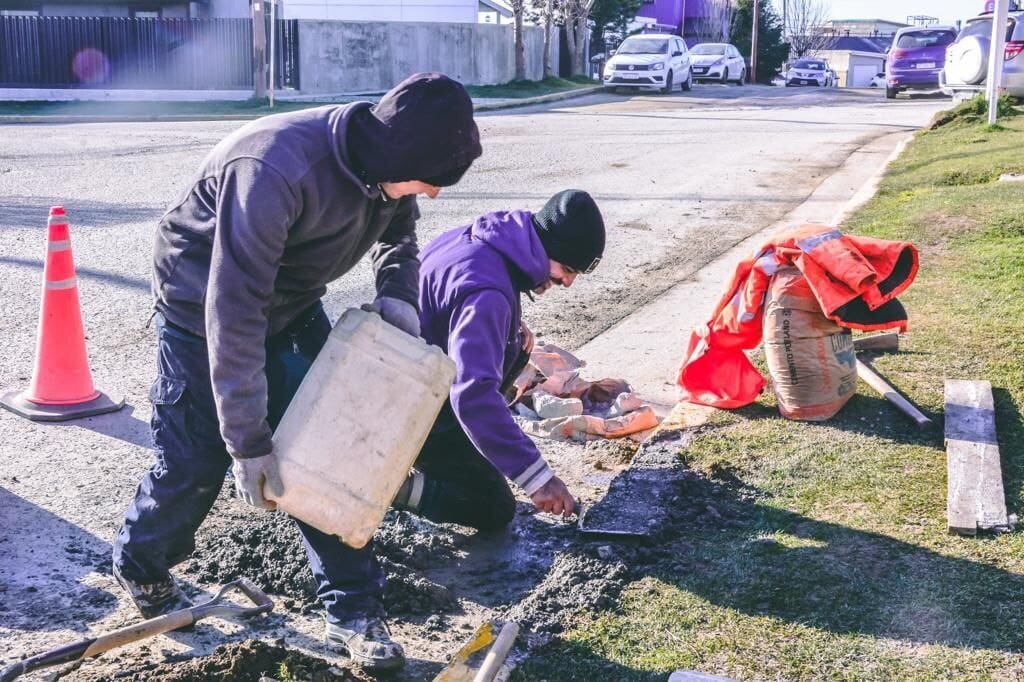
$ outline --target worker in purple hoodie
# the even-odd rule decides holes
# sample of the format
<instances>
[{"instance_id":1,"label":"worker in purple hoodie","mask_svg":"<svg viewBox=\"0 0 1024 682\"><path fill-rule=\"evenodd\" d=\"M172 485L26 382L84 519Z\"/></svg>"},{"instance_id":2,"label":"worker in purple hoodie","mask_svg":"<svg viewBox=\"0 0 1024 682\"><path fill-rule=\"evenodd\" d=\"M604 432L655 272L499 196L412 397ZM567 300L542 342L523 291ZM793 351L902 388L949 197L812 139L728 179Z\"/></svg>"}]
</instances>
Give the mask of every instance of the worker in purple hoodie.
<instances>
[{"instance_id":1,"label":"worker in purple hoodie","mask_svg":"<svg viewBox=\"0 0 1024 682\"><path fill-rule=\"evenodd\" d=\"M505 394L527 361L534 340L521 319L520 294L542 294L553 286L570 287L577 276L592 272L602 258L606 234L601 213L589 193L569 189L553 196L539 212L517 211L489 213L478 218L473 224L444 233L426 248L421 256L420 305L421 334L429 343L443 348L456 365L456 376L450 396L394 504L433 520L492 530L510 523L515 513L515 500L506 478L518 485L541 511L570 516L576 508L573 495L547 464L535 444L514 422Z\"/></svg>"},{"instance_id":2,"label":"worker in purple hoodie","mask_svg":"<svg viewBox=\"0 0 1024 682\"><path fill-rule=\"evenodd\" d=\"M545 462L535 444L517 427L504 395L527 362L533 338L521 319L520 294L542 294L555 285L570 287L578 275L592 272L602 258L605 241L604 221L594 201L586 192L570 190L554 195L536 215L526 211L496 212L481 216L472 224L443 233L421 253L419 305L421 335L430 343L444 349L456 365L456 378L450 394L407 479L394 499L394 506L438 522L456 523L486 531L507 525L515 516L515 498L506 479L514 481L540 510L569 516L576 509L573 495ZM348 593L361 596L371 623L383 624L385 575L371 543L354 551L333 577ZM346 649L353 660L367 668L396 668L405 662L400 644L367 628L365 634L327 622L327 642Z\"/></svg>"}]
</instances>

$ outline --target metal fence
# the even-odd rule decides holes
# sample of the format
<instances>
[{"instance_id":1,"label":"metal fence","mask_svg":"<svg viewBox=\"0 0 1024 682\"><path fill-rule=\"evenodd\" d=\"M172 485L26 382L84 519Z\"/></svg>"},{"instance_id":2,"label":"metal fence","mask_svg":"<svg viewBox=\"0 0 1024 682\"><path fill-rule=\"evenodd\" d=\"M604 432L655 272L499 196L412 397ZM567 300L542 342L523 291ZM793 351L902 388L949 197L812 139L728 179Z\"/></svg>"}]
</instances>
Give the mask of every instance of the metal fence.
<instances>
[{"instance_id":1,"label":"metal fence","mask_svg":"<svg viewBox=\"0 0 1024 682\"><path fill-rule=\"evenodd\" d=\"M170 89L195 90L218 89L253 89L252 23L246 19L163 19L118 17L2 16L0 20L0 87L43 88ZM278 86L298 87L297 21L278 21Z\"/></svg>"}]
</instances>

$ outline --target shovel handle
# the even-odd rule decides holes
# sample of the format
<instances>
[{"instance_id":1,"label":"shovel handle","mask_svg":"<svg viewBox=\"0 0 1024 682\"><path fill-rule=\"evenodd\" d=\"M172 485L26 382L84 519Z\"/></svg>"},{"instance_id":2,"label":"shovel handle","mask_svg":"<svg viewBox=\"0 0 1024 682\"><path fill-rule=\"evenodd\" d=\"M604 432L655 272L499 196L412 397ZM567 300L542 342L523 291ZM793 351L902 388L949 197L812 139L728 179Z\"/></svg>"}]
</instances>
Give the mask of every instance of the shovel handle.
<instances>
[{"instance_id":1,"label":"shovel handle","mask_svg":"<svg viewBox=\"0 0 1024 682\"><path fill-rule=\"evenodd\" d=\"M0 674L0 682L9 682L23 674L43 668L95 657L111 649L136 641L191 625L196 621L192 609L185 609L144 621L135 625L125 627L97 637L80 641L31 657L4 669Z\"/></svg>"},{"instance_id":2,"label":"shovel handle","mask_svg":"<svg viewBox=\"0 0 1024 682\"><path fill-rule=\"evenodd\" d=\"M932 421L915 406L900 394L878 374L858 358L856 365L859 377L905 414L917 423L918 427L923 429L931 425Z\"/></svg>"}]
</instances>

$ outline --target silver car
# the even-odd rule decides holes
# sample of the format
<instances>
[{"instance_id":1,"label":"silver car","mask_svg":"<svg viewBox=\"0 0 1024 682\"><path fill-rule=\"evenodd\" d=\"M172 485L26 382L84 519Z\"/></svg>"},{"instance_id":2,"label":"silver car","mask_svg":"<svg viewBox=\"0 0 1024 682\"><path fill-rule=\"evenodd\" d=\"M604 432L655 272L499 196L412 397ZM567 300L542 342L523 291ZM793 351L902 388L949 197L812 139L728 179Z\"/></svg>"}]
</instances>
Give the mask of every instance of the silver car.
<instances>
[{"instance_id":1,"label":"silver car","mask_svg":"<svg viewBox=\"0 0 1024 682\"><path fill-rule=\"evenodd\" d=\"M693 75L695 81L713 80L724 84L730 82L741 84L745 83L747 71L746 61L733 45L722 43L701 43L690 49Z\"/></svg>"},{"instance_id":2,"label":"silver car","mask_svg":"<svg viewBox=\"0 0 1024 682\"><path fill-rule=\"evenodd\" d=\"M944 93L958 99L966 98L985 90L988 70L993 16L989 13L980 15L967 21L958 35L956 41L947 48L945 66L940 76L940 87ZM1024 56L1020 56L1024 48L1024 11L1013 11L1008 16L1007 36L1001 85L1008 95L1018 97L1024 96Z\"/></svg>"}]
</instances>

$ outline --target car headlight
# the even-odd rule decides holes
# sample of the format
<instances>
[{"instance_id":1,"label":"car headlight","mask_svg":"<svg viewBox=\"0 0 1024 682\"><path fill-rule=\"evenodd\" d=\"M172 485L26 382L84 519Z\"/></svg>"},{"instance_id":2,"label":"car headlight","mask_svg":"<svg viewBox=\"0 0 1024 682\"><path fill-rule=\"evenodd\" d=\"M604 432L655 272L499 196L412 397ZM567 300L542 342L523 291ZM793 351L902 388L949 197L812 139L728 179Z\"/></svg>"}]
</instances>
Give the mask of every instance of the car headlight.
<instances>
[{"instance_id":1,"label":"car headlight","mask_svg":"<svg viewBox=\"0 0 1024 682\"><path fill-rule=\"evenodd\" d=\"M665 66L664 63L654 63L651 68L656 71L664 70Z\"/></svg>"},{"instance_id":2,"label":"car headlight","mask_svg":"<svg viewBox=\"0 0 1024 682\"><path fill-rule=\"evenodd\" d=\"M724 64L725 62L725 58L723 57L718 59L711 64L711 66L720 66Z\"/></svg>"}]
</instances>

